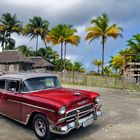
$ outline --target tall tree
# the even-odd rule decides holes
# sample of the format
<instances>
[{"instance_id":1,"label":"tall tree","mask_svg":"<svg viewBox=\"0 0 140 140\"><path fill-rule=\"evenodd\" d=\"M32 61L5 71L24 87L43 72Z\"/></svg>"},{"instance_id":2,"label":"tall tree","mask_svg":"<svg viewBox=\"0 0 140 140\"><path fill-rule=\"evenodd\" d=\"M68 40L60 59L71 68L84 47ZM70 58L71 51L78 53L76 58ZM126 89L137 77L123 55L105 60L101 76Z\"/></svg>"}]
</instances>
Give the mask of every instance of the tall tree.
<instances>
[{"instance_id":1,"label":"tall tree","mask_svg":"<svg viewBox=\"0 0 140 140\"><path fill-rule=\"evenodd\" d=\"M74 34L77 32L76 29L70 28L68 28L67 35L64 41L65 41L64 52L64 68L65 70L66 56L67 50L67 46L65 45L70 44L73 46L78 46L80 42L80 37L77 35Z\"/></svg>"},{"instance_id":2,"label":"tall tree","mask_svg":"<svg viewBox=\"0 0 140 140\"><path fill-rule=\"evenodd\" d=\"M49 23L47 20L43 20L41 17L37 16L36 16L31 19L29 19L29 23L25 25L24 32L23 30L24 35L26 35L30 37L30 40L34 39L35 37L36 41L36 52L38 48L38 41L39 37L43 40L46 45L45 38L48 34L49 30L48 31Z\"/></svg>"},{"instance_id":3,"label":"tall tree","mask_svg":"<svg viewBox=\"0 0 140 140\"><path fill-rule=\"evenodd\" d=\"M103 75L104 59L104 55L105 43L108 37L111 37L115 39L119 36L123 36L119 33L122 31L122 28L121 28L115 24L114 24L110 26L109 25L109 20L108 16L104 13L105 14L101 14L103 15L98 17L97 18L92 20L91 23L92 24L94 24L94 26L87 28L86 31L88 32L85 39L90 41L88 42L90 43L95 39L99 39L97 38L101 37L102 51L102 73Z\"/></svg>"},{"instance_id":4,"label":"tall tree","mask_svg":"<svg viewBox=\"0 0 140 140\"><path fill-rule=\"evenodd\" d=\"M11 34L14 33L20 34L22 31L22 25L20 21L18 20L17 19L16 14L12 15L9 13L6 13L2 14L2 16L0 20L0 32L3 36L3 38L8 38L6 42L5 40L2 44L3 50L8 43L9 45L14 42L12 38L11 39ZM5 47L4 45L5 42Z\"/></svg>"},{"instance_id":5,"label":"tall tree","mask_svg":"<svg viewBox=\"0 0 140 140\"><path fill-rule=\"evenodd\" d=\"M54 45L60 44L61 46L61 59L62 63L64 58L64 65L62 67L64 66L64 70L65 69L66 53L66 45L68 44L72 44L70 45L76 46L78 45L80 41L80 37L79 36L74 33L76 33L76 29L72 28L74 27L70 25L60 24L55 27L53 28L52 29L49 34L49 39L52 43ZM64 51L64 56L63 53L63 49Z\"/></svg>"},{"instance_id":6,"label":"tall tree","mask_svg":"<svg viewBox=\"0 0 140 140\"><path fill-rule=\"evenodd\" d=\"M100 66L102 65L102 61L100 60L96 60L98 59L94 60L93 60L92 64L96 66L97 66L98 70L98 75L100 72Z\"/></svg>"},{"instance_id":7,"label":"tall tree","mask_svg":"<svg viewBox=\"0 0 140 140\"><path fill-rule=\"evenodd\" d=\"M60 44L61 46L61 60L63 60L63 50L64 40L66 35L66 31L67 25L63 24L60 24L52 28L49 34L49 40L53 43L51 44L56 45Z\"/></svg>"}]
</instances>

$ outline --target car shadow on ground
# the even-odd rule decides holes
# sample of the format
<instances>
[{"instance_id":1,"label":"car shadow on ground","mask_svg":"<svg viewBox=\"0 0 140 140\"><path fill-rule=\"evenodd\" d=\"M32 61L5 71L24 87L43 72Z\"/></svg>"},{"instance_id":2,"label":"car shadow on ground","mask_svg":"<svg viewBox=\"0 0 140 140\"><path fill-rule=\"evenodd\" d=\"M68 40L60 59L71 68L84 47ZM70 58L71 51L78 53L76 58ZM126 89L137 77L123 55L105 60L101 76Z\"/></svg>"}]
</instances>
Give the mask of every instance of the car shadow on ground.
<instances>
[{"instance_id":1,"label":"car shadow on ground","mask_svg":"<svg viewBox=\"0 0 140 140\"><path fill-rule=\"evenodd\" d=\"M97 122L93 122L93 124L84 128L82 127L79 129L75 129L69 132L68 134L64 135L54 135L52 139L55 140L72 140L77 139L86 138L95 132L95 133L101 129L102 127L102 125L101 124ZM29 135L25 138L29 137L30 140L30 137L36 137L34 133L33 133L31 125L29 125L25 126L19 123L8 118L4 116L0 115L0 119L6 123L4 124L8 124L10 128L12 128L16 131L18 132L16 133L21 133L21 135ZM5 133L6 135L8 134L6 133ZM1 127L1 123L0 125ZM34 138L36 139L38 138Z\"/></svg>"}]
</instances>

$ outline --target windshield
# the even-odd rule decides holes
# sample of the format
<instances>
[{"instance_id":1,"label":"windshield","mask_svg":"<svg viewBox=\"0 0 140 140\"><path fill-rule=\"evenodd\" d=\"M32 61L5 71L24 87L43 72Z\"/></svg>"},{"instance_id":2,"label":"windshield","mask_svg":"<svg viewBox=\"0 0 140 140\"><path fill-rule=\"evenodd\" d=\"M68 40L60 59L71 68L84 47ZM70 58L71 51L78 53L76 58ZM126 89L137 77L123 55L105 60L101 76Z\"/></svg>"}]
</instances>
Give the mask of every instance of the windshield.
<instances>
[{"instance_id":1,"label":"windshield","mask_svg":"<svg viewBox=\"0 0 140 140\"><path fill-rule=\"evenodd\" d=\"M26 80L25 83L29 91L41 90L45 89L54 88L62 87L61 86L57 77L55 76L51 76L53 77L43 77L31 78Z\"/></svg>"}]
</instances>

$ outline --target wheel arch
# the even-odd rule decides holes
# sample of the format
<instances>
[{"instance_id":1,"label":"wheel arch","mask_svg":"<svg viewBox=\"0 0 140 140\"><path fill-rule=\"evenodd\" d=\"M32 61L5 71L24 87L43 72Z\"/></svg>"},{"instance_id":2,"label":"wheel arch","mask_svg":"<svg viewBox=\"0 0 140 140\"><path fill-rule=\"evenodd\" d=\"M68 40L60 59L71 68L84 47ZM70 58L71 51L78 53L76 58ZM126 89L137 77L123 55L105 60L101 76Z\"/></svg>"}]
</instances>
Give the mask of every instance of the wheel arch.
<instances>
[{"instance_id":1,"label":"wheel arch","mask_svg":"<svg viewBox=\"0 0 140 140\"><path fill-rule=\"evenodd\" d=\"M38 111L33 111L35 112L32 112L28 121L27 125L31 125L34 117L38 114L42 115L46 117L47 116L43 113Z\"/></svg>"}]
</instances>

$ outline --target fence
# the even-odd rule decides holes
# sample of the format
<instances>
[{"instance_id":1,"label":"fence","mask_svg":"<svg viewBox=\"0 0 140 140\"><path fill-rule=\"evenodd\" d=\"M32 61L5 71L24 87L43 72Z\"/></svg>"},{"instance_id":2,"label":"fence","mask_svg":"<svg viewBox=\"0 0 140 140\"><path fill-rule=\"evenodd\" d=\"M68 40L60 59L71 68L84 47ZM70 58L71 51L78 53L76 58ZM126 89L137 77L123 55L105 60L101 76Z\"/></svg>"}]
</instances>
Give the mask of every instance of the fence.
<instances>
[{"instance_id":1,"label":"fence","mask_svg":"<svg viewBox=\"0 0 140 140\"><path fill-rule=\"evenodd\" d=\"M89 86L100 87L113 88L126 89L140 91L140 85L133 80L127 79L125 79L125 80L119 77L115 77L101 76L95 76L87 75L83 73L75 72L68 72L60 73L62 72L58 72L56 73L55 73L59 78L62 83L68 83L80 85L85 85Z\"/></svg>"}]
</instances>

